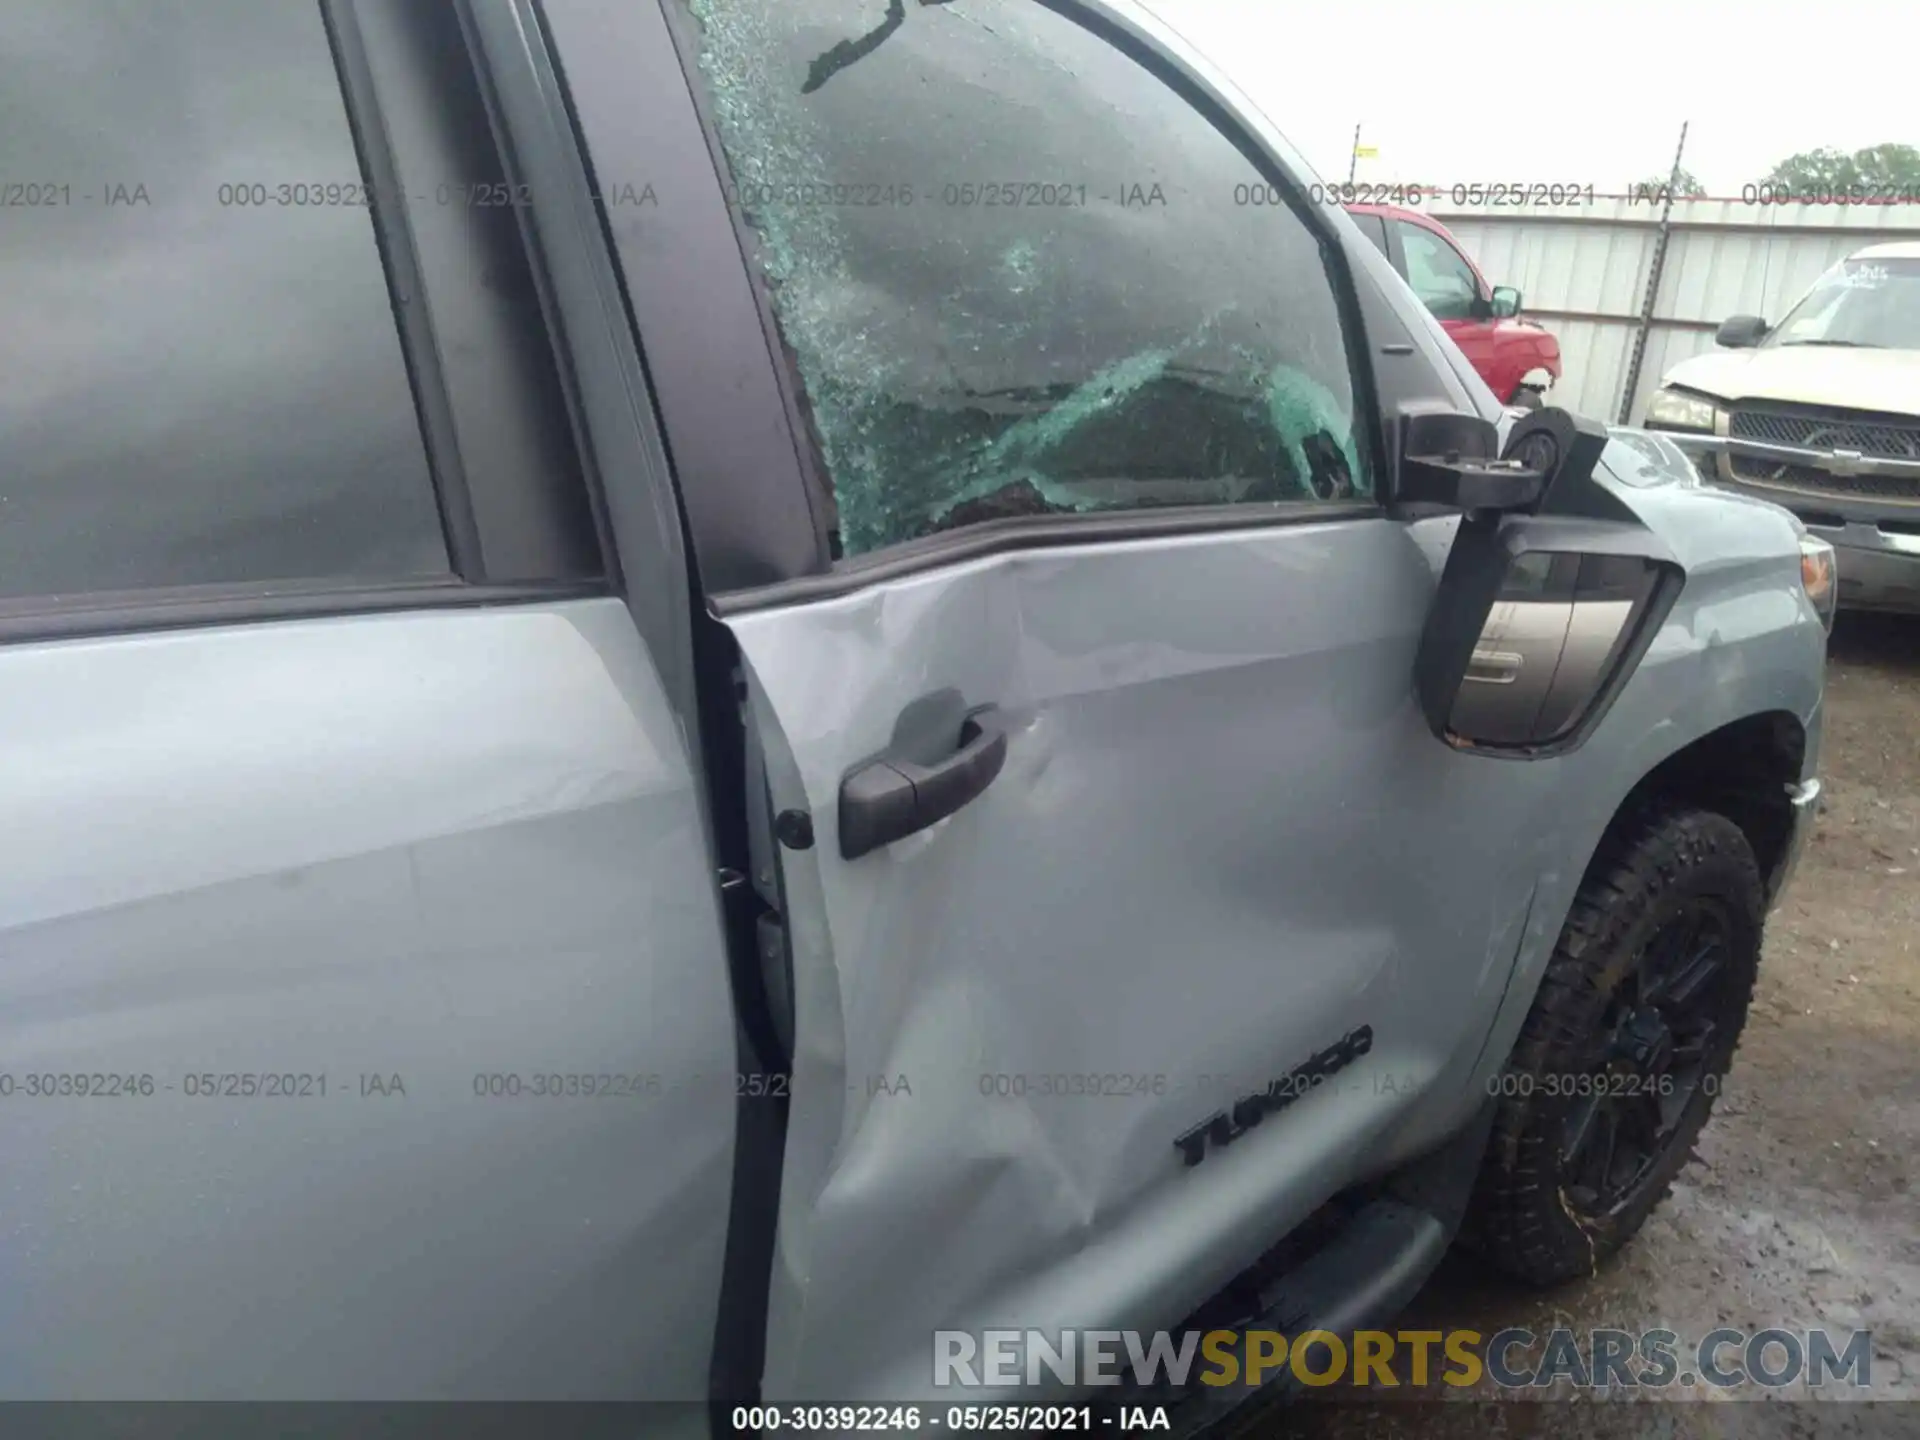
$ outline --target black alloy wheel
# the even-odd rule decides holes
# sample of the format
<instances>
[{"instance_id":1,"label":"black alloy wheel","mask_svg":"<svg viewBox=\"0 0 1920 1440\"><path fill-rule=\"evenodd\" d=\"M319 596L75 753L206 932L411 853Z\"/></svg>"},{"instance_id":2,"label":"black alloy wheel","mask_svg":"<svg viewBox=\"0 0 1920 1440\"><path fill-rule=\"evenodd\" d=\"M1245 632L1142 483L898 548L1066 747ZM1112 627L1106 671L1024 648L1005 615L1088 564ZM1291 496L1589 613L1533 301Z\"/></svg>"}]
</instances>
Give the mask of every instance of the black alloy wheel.
<instances>
[{"instance_id":1,"label":"black alloy wheel","mask_svg":"<svg viewBox=\"0 0 1920 1440\"><path fill-rule=\"evenodd\" d=\"M1567 1200L1579 1214L1596 1219L1629 1209L1649 1177L1656 1174L1695 1110L1714 1095L1737 1034L1730 1006L1733 926L1723 903L1709 896L1693 899L1650 937L1621 991L1615 994L1602 1023L1590 1069L1577 1079L1562 1138L1561 1163Z\"/></svg>"},{"instance_id":2,"label":"black alloy wheel","mask_svg":"<svg viewBox=\"0 0 1920 1440\"><path fill-rule=\"evenodd\" d=\"M1587 870L1504 1069L1493 1078L1495 1120L1461 1240L1499 1269L1543 1287L1590 1274L1638 1231L1688 1161L1733 1059L1757 974L1766 907L1761 871L1747 834L1726 815L1676 802L1641 804L1614 822Z\"/></svg>"}]
</instances>

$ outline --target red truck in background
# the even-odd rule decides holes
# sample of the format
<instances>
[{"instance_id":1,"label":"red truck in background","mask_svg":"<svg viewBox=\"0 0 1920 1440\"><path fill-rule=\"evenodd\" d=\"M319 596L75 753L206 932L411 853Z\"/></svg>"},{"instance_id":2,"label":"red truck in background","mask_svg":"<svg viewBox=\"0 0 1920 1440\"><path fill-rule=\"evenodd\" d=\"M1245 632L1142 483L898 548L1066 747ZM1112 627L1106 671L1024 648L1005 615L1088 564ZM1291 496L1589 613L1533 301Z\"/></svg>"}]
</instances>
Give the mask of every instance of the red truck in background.
<instances>
[{"instance_id":1,"label":"red truck in background","mask_svg":"<svg viewBox=\"0 0 1920 1440\"><path fill-rule=\"evenodd\" d=\"M1560 350L1556 337L1536 322L1520 318L1521 293L1510 286L1491 286L1444 225L1418 212L1389 205L1353 204L1344 208L1407 282L1502 402L1533 409L1561 374Z\"/></svg>"}]
</instances>

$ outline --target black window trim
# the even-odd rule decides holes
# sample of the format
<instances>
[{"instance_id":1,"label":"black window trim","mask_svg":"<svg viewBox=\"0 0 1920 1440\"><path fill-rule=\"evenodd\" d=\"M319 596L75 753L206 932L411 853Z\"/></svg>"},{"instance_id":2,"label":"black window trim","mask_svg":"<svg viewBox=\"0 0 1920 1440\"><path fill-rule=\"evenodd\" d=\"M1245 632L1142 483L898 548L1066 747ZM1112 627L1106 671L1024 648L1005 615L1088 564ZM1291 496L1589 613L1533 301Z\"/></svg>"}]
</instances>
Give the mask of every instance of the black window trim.
<instances>
[{"instance_id":1,"label":"black window trim","mask_svg":"<svg viewBox=\"0 0 1920 1440\"><path fill-rule=\"evenodd\" d=\"M707 597L713 614L724 617L847 595L876 584L962 563L1044 548L1080 547L1121 542L1388 518L1388 509L1379 499L1186 505L995 519L913 539L841 561L834 570Z\"/></svg>"},{"instance_id":2,"label":"black window trim","mask_svg":"<svg viewBox=\"0 0 1920 1440\"><path fill-rule=\"evenodd\" d=\"M452 574L418 576L338 576L149 587L137 590L61 592L0 599L0 645L338 616L558 603L613 595L620 584L617 557L607 541L591 451L581 437L570 359L547 303L549 287L544 260L522 216L522 246L543 301L542 307L599 539L601 575L503 581L488 579L480 561L483 532L458 459L461 446L488 443L479 425L457 423L422 305L392 307L441 515ZM379 115L355 0L320 0L320 9L364 183L377 194L398 194L397 166ZM397 285L418 296L428 289L402 205L369 207L390 298ZM485 98L490 79L477 48L469 44L468 55ZM496 124L492 138L510 175L514 164L506 136Z\"/></svg>"},{"instance_id":3,"label":"black window trim","mask_svg":"<svg viewBox=\"0 0 1920 1440\"><path fill-rule=\"evenodd\" d=\"M428 578L419 580L290 582L265 584L215 584L115 592L98 592L72 597L32 597L0 603L0 645L77 638L109 638L178 629L198 629L335 616L561 602L603 596L607 587L601 581L544 581L513 585L470 584L454 579Z\"/></svg>"},{"instance_id":4,"label":"black window trim","mask_svg":"<svg viewBox=\"0 0 1920 1440\"><path fill-rule=\"evenodd\" d=\"M483 574L481 541L471 493L463 470L445 371L426 305L397 303L395 293L418 296L424 292L423 266L407 217L391 139L380 111L364 37L353 0L320 0L320 9L340 82L341 96L364 180L373 199L369 212L385 277L452 569L457 576L475 578Z\"/></svg>"},{"instance_id":5,"label":"black window trim","mask_svg":"<svg viewBox=\"0 0 1920 1440\"><path fill-rule=\"evenodd\" d=\"M537 14L599 212L654 403L677 502L693 541L692 566L702 591L713 593L762 584L824 567L824 521L809 503L798 447L780 399L775 359L757 313L748 270L662 3L606 6L603 0L526 0ZM659 202L638 213L606 203L621 185L651 185Z\"/></svg>"},{"instance_id":6,"label":"black window trim","mask_svg":"<svg viewBox=\"0 0 1920 1440\"><path fill-rule=\"evenodd\" d=\"M626 584L598 450L595 445L578 361L568 337L550 254L536 222L533 205L513 207L521 248L531 275L562 398L601 559L602 578L606 593L625 593ZM454 7L468 61L487 117L492 143L508 183L517 193L560 188L558 180L535 181L507 114L497 79L469 0L448 0Z\"/></svg>"},{"instance_id":7,"label":"black window trim","mask_svg":"<svg viewBox=\"0 0 1920 1440\"><path fill-rule=\"evenodd\" d=\"M647 133L664 134L664 119L695 116L712 175L702 195L710 234L723 224L733 240L732 253L699 252L700 284L749 287L758 335L737 328L724 339L741 354L753 350L768 370L766 389L779 396L791 452L751 475L729 475L723 483L730 495L705 497L678 472L708 605L720 617L851 593L872 584L1006 551L1386 517L1392 510L1390 451L1357 278L1342 236L1285 167L1279 164L1228 108L1115 17L1080 0L1036 0L1116 48L1197 110L1285 199L1297 220L1317 242L1347 349L1356 421L1355 438L1375 483L1371 497L1349 501L1179 506L1014 518L950 530L832 563L818 519L819 475L764 280L752 262L754 239L723 190L724 155L698 70L697 34L676 11L682 0L657 0L659 20L676 49L682 84L671 88L635 85L626 102L653 116ZM648 287L693 286L697 277L687 270L636 275L622 257L651 369L669 369L677 363L672 341L649 350L644 295ZM808 534L768 535L773 515L794 513L798 499L813 521ZM676 415L668 393L660 395L662 416L670 435L695 432L699 415ZM546 11L585 0L541 0ZM749 553L758 563L747 568L731 561ZM783 567L767 563L782 553L790 559ZM724 416L708 410L709 423L724 423Z\"/></svg>"},{"instance_id":8,"label":"black window trim","mask_svg":"<svg viewBox=\"0 0 1920 1440\"><path fill-rule=\"evenodd\" d=\"M772 305L771 292L754 260L759 241L738 208L730 205L725 210L771 359L774 380L793 440L794 458L813 524L816 560L832 566L838 507L831 480L815 440L811 412L796 366L787 358L785 342ZM695 113L715 175L727 176L729 169L710 98L699 78L699 37L691 14L672 0L661 0L661 10L686 82L688 99Z\"/></svg>"},{"instance_id":9,"label":"black window trim","mask_svg":"<svg viewBox=\"0 0 1920 1440\"><path fill-rule=\"evenodd\" d=\"M360 35L380 42L379 54L361 53L362 83L345 89L349 107L362 111L367 132L379 140L362 164L384 168L387 228L403 240L411 272L390 272L391 288L423 297L425 303L403 307L403 345L419 358L432 408L447 413L435 462L444 456L451 515L471 514L475 551L455 572L470 583L518 583L535 578L589 579L583 560L604 576L612 562L587 471L589 454L530 227L528 187L521 183L464 3L429 9L436 63L452 62L445 74L429 74L404 62L407 47L423 38L407 32L423 15L414 0L325 0L357 20ZM503 297L473 261L504 245L514 252L501 260L524 267L534 295L530 314ZM486 335L481 352L456 369L446 364L439 322L450 331ZM427 180L436 175L455 182L505 182L504 192L473 199L428 192ZM538 345L546 350L539 380L519 372L517 361Z\"/></svg>"}]
</instances>

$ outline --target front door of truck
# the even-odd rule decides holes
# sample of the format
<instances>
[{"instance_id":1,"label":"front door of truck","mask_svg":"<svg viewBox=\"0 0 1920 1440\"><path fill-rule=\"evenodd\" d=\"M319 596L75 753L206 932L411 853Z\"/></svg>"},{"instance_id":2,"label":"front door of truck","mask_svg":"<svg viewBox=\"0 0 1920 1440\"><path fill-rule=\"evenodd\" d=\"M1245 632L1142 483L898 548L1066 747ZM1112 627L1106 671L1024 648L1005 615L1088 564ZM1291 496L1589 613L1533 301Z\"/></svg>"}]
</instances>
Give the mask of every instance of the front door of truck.
<instances>
[{"instance_id":1,"label":"front door of truck","mask_svg":"<svg viewBox=\"0 0 1920 1440\"><path fill-rule=\"evenodd\" d=\"M767 1337L767 1399L929 1394L936 1329L1171 1324L1342 1183L1451 1114L1515 943L1530 883L1512 854L1515 815L1539 781L1439 744L1414 703L1413 662L1440 554L1382 508L1380 432L1345 262L1308 212L1235 203L1271 178L1211 115L1118 38L1047 6L991 0L930 8L851 0L766 5L717 0L682 18L777 331L805 449L831 482L841 563L818 578L729 597L719 607L741 651L745 719L764 766L792 964L792 1098ZM1242 1126L1215 1118L1332 1050L1339 1080ZM623 239L632 276L664 266L684 209Z\"/></svg>"}]
</instances>

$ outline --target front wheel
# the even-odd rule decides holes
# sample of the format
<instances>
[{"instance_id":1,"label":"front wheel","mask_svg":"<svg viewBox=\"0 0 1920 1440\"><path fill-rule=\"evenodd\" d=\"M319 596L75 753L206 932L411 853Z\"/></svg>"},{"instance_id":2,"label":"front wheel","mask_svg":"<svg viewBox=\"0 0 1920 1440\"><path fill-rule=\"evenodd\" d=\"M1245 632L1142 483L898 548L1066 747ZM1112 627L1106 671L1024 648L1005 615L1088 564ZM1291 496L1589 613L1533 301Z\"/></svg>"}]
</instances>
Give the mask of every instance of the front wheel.
<instances>
[{"instance_id":1,"label":"front wheel","mask_svg":"<svg viewBox=\"0 0 1920 1440\"><path fill-rule=\"evenodd\" d=\"M1590 1273L1636 1234L1684 1166L1730 1066L1755 984L1765 911L1760 871L1744 833L1723 815L1687 807L1644 812L1612 830L1584 881L1505 1072L1496 1078L1497 1116L1468 1217L1467 1239L1490 1263L1524 1281L1547 1286Z\"/></svg>"}]
</instances>

